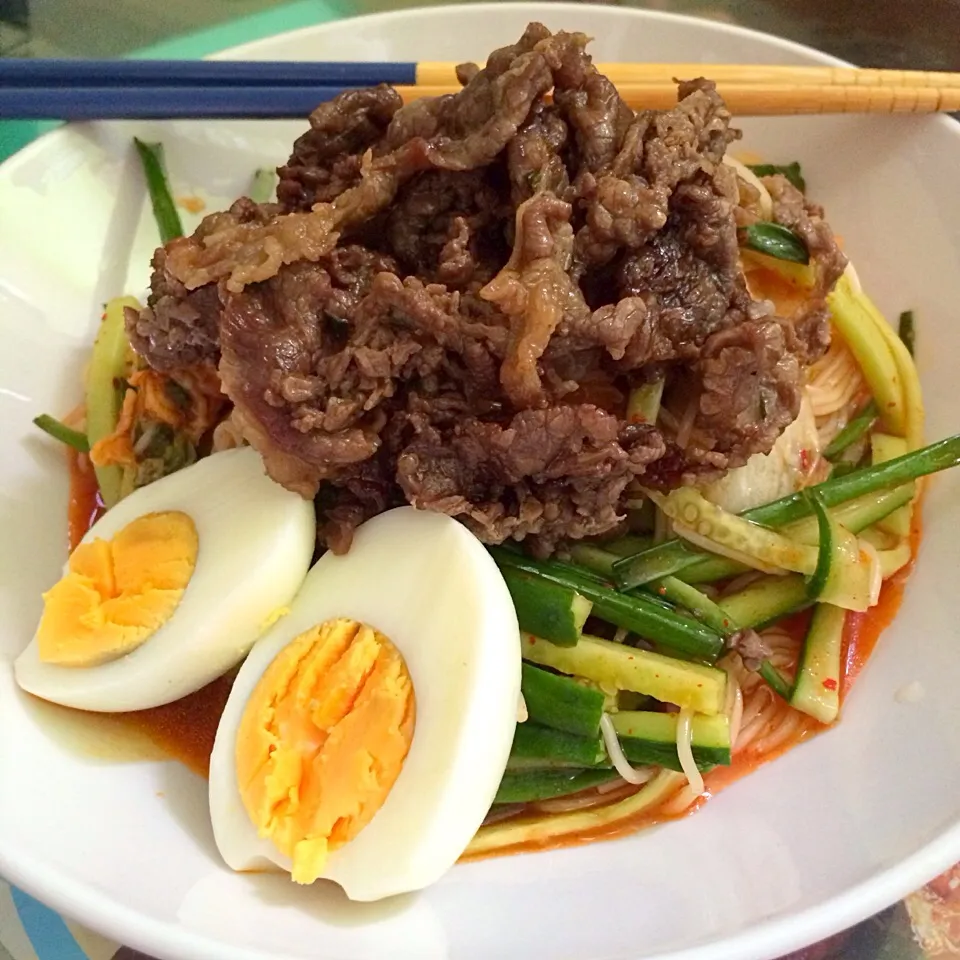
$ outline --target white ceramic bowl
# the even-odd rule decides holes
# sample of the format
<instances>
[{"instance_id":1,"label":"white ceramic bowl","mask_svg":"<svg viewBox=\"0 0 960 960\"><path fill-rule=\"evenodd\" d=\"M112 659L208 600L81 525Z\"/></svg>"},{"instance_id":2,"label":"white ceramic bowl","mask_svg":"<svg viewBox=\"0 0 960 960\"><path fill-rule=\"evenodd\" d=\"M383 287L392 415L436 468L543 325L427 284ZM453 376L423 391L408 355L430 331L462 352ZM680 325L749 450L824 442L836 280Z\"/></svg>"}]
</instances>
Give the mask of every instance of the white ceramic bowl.
<instances>
[{"instance_id":1,"label":"white ceramic bowl","mask_svg":"<svg viewBox=\"0 0 960 960\"><path fill-rule=\"evenodd\" d=\"M128 144L133 131L163 140L179 192L200 187L218 204L243 191L254 167L280 162L303 123L76 125L43 138L0 167L0 611L0 873L56 908L114 938L163 958L467 960L765 959L825 936L884 907L960 857L960 536L960 474L936 479L925 505L927 530L917 571L900 614L854 691L840 726L735 785L691 818L625 840L460 866L426 894L371 906L352 905L329 888L299 889L279 877L233 875L219 861L208 822L205 784L176 763L151 760L118 744L111 731L29 703L15 688L9 663L32 635L43 588L53 581L64 558L66 479L60 452L29 426L40 411L63 412L78 400L81 371L102 302L111 294L143 288L153 237ZM960 126L937 118L849 117L744 122L745 146L775 161L801 159L813 195L823 202L869 290L887 312L916 309L931 438L957 431L960 279ZM604 7L557 4L495 4L403 12L329 24L276 37L228 53L254 58L470 59L516 37L530 18L592 34L601 60L833 63L821 54L770 37L706 22ZM918 679L927 695L920 703L896 703L897 688Z\"/></svg>"}]
</instances>

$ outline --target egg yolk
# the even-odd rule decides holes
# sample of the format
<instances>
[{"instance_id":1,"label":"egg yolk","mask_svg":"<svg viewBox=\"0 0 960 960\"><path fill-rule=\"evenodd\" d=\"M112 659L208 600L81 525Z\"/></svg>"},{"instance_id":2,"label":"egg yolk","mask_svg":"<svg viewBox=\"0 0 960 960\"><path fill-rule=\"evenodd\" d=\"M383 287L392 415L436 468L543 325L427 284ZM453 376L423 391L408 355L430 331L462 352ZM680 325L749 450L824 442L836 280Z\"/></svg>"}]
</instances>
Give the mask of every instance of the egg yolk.
<instances>
[{"instance_id":1,"label":"egg yolk","mask_svg":"<svg viewBox=\"0 0 960 960\"><path fill-rule=\"evenodd\" d=\"M131 522L108 540L97 539L78 545L68 561L68 573L44 595L44 610L37 633L39 657L42 661L69 667L88 667L104 663L133 651L153 635L174 613L195 568L198 551L198 535L192 518L181 512L150 513Z\"/></svg>"},{"instance_id":2,"label":"egg yolk","mask_svg":"<svg viewBox=\"0 0 960 960\"><path fill-rule=\"evenodd\" d=\"M328 854L356 836L383 804L401 769L412 739L415 721L415 702L412 682L401 654L387 638L370 627L352 620L338 619L320 624L296 637L268 666L250 697L238 728L236 755L238 787L244 805L261 838L270 838L279 851L292 860L291 878L300 883L313 883L323 870Z\"/></svg>"}]
</instances>

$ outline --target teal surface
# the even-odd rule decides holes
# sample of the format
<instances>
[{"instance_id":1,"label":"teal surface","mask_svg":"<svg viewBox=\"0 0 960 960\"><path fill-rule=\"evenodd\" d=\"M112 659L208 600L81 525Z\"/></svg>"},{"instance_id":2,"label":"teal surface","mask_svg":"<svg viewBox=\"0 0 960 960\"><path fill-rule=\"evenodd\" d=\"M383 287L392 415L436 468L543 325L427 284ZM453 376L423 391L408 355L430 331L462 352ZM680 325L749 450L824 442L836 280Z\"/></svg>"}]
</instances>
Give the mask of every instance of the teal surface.
<instances>
[{"instance_id":1,"label":"teal surface","mask_svg":"<svg viewBox=\"0 0 960 960\"><path fill-rule=\"evenodd\" d=\"M349 12L347 0L299 0L279 7L177 38L131 53L130 57L164 59L191 59L200 58L220 50L274 34L340 18ZM0 162L43 133L56 127L55 121L0 121Z\"/></svg>"}]
</instances>

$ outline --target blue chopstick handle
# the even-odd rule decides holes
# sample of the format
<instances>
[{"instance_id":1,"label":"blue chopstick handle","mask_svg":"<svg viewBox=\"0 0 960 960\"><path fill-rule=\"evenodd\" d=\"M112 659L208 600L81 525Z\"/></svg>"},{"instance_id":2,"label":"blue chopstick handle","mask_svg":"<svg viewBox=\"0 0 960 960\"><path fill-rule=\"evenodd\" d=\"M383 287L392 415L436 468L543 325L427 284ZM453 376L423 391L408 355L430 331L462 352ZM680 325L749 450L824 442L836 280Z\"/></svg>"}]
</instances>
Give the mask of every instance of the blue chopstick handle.
<instances>
[{"instance_id":1,"label":"blue chopstick handle","mask_svg":"<svg viewBox=\"0 0 960 960\"><path fill-rule=\"evenodd\" d=\"M26 59L0 58L0 88L42 86L73 87L79 85L97 87L139 85L157 86L172 85L195 85L292 86L296 85L363 86L381 83L416 84L416 62L377 62L243 61L137 60L133 61L58 59Z\"/></svg>"},{"instance_id":2,"label":"blue chopstick handle","mask_svg":"<svg viewBox=\"0 0 960 960\"><path fill-rule=\"evenodd\" d=\"M208 86L175 88L165 87L114 87L65 89L0 87L0 119L54 119L80 121L122 119L253 119L306 118L316 106L350 88L331 86L270 87L266 86L241 88Z\"/></svg>"}]
</instances>

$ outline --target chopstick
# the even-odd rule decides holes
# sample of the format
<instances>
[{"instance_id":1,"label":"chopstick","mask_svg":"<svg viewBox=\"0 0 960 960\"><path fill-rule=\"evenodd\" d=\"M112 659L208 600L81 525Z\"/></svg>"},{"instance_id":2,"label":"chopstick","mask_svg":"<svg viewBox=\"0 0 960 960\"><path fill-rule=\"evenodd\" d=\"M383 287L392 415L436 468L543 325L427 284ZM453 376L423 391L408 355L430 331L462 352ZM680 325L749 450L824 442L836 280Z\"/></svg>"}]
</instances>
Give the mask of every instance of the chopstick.
<instances>
[{"instance_id":1,"label":"chopstick","mask_svg":"<svg viewBox=\"0 0 960 960\"><path fill-rule=\"evenodd\" d=\"M117 86L56 88L48 87L0 87L0 119L56 119L70 121L112 120L213 119L304 119L322 102L333 98L351 87L303 86L263 86L237 87L226 85L175 86Z\"/></svg>"},{"instance_id":2,"label":"chopstick","mask_svg":"<svg viewBox=\"0 0 960 960\"><path fill-rule=\"evenodd\" d=\"M188 86L206 84L253 86L363 86L381 83L429 86L457 86L455 62L218 61L214 60L103 60L0 58L0 85L17 87L71 85L81 82L100 87L138 83L153 86ZM705 75L716 81L738 84L840 86L873 86L943 88L960 88L960 72L944 72L813 66L683 63L598 63L598 69L618 85L672 82L676 78L687 79Z\"/></svg>"},{"instance_id":3,"label":"chopstick","mask_svg":"<svg viewBox=\"0 0 960 960\"><path fill-rule=\"evenodd\" d=\"M391 80L405 101L458 91L451 64L218 61L146 61L0 60L0 118L60 119L65 120L126 119L304 118L321 102L349 89ZM617 89L632 108L664 109L677 103L674 77L711 76L734 114L746 116L840 113L923 113L960 109L960 74L907 71L856 70L852 68L690 64L616 64L599 66L618 77ZM452 78L443 84L402 83L413 74L415 79L444 76Z\"/></svg>"}]
</instances>

